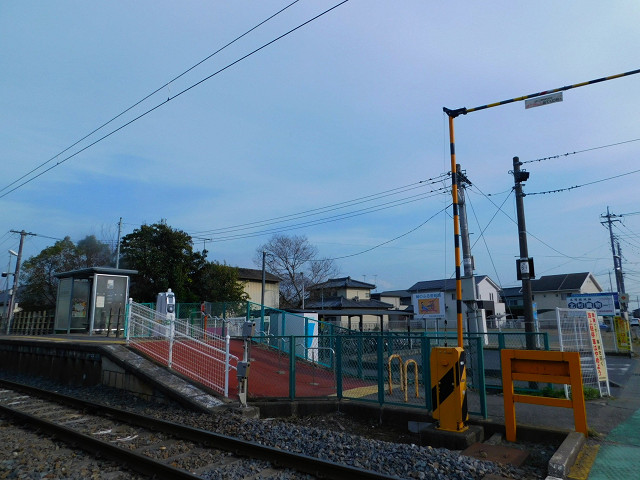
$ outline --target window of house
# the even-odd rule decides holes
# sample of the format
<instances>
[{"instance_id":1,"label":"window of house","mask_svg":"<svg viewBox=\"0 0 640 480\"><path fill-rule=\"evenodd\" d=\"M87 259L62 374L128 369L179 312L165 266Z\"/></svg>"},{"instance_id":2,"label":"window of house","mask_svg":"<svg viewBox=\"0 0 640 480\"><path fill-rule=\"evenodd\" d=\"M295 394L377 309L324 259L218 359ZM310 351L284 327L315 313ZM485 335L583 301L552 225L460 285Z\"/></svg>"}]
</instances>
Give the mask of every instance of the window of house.
<instances>
[{"instance_id":1,"label":"window of house","mask_svg":"<svg viewBox=\"0 0 640 480\"><path fill-rule=\"evenodd\" d=\"M532 301L535 300L535 296L533 294L532 297Z\"/></svg>"},{"instance_id":2,"label":"window of house","mask_svg":"<svg viewBox=\"0 0 640 480\"><path fill-rule=\"evenodd\" d=\"M456 294L451 294L451 298L452 300L456 300Z\"/></svg>"},{"instance_id":3,"label":"window of house","mask_svg":"<svg viewBox=\"0 0 640 480\"><path fill-rule=\"evenodd\" d=\"M494 295L493 293L489 293L489 298L492 302L494 299Z\"/></svg>"}]
</instances>

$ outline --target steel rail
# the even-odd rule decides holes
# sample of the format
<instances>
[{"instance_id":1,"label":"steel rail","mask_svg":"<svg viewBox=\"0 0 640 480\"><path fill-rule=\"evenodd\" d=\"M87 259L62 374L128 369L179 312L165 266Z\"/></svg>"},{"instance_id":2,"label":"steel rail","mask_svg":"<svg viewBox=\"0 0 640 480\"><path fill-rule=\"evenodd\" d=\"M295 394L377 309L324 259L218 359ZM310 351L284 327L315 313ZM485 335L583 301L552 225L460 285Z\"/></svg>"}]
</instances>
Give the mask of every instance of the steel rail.
<instances>
[{"instance_id":1,"label":"steel rail","mask_svg":"<svg viewBox=\"0 0 640 480\"><path fill-rule=\"evenodd\" d=\"M16 418L64 441L77 446L86 451L115 461L124 463L128 468L137 472L154 478L188 480L201 479L201 477L163 463L154 459L97 439L63 426L0 404L0 411L9 416Z\"/></svg>"},{"instance_id":2,"label":"steel rail","mask_svg":"<svg viewBox=\"0 0 640 480\"><path fill-rule=\"evenodd\" d=\"M400 480L400 477L375 472L346 465L337 464L310 456L291 452L249 441L216 433L114 408L109 406L83 400L57 393L18 383L0 380L0 385L68 405L115 419L127 423L172 435L182 439L200 443L209 447L234 453L236 455L253 459L265 460L278 467L287 468L319 477L340 480ZM64 435L82 435L81 439L68 439L84 448L86 435L80 434L65 427L61 427L60 438ZM120 449L127 453L132 452L110 445L113 449L113 454L118 456L117 460L123 460ZM42 429L58 427L45 420L37 419ZM138 466L145 468L151 468L152 459L143 456L146 461ZM189 476L185 477L170 476L161 478L200 478L182 470L178 470ZM101 441L88 437L92 441L85 444L90 448L97 442L104 445ZM134 461L138 462L139 455L135 454ZM18 412L22 416L28 417L28 415ZM163 475L159 471L152 474ZM111 453L111 449L103 453ZM131 469L138 465L134 463Z\"/></svg>"}]
</instances>

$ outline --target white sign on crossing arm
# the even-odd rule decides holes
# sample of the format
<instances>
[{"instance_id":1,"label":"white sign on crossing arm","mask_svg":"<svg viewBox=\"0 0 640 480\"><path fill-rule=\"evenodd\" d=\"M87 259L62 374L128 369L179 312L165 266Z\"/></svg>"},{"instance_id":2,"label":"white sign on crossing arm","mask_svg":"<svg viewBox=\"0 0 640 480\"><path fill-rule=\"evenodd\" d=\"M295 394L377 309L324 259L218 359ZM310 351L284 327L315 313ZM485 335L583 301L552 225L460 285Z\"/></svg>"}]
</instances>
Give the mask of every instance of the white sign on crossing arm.
<instances>
[{"instance_id":1,"label":"white sign on crossing arm","mask_svg":"<svg viewBox=\"0 0 640 480\"><path fill-rule=\"evenodd\" d=\"M542 106L563 101L563 96L562 92L552 94L525 100L525 109Z\"/></svg>"}]
</instances>

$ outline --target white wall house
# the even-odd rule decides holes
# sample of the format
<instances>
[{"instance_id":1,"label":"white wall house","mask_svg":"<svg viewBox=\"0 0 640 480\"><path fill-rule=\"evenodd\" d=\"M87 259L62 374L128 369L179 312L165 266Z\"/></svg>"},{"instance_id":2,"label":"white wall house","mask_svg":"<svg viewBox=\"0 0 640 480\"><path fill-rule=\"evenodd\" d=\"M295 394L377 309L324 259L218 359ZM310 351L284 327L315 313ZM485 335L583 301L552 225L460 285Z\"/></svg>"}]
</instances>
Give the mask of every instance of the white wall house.
<instances>
[{"instance_id":1,"label":"white wall house","mask_svg":"<svg viewBox=\"0 0 640 480\"><path fill-rule=\"evenodd\" d=\"M502 301L500 294L500 288L489 276L473 276L473 282L468 279L463 279L462 288L463 299L473 298L473 288L475 288L475 297L480 316L478 321L484 324L483 328L494 326L499 322L503 322L505 315L505 305ZM447 327L455 330L457 318L456 279L444 279L418 282L407 290L409 294L444 292L445 315L447 322ZM468 320L472 321L466 305L463 301L462 307L463 323L463 330L467 330ZM436 328L436 320L430 320L426 328ZM439 329L443 327L444 319L439 321ZM472 324L471 331L476 331Z\"/></svg>"},{"instance_id":2,"label":"white wall house","mask_svg":"<svg viewBox=\"0 0 640 480\"><path fill-rule=\"evenodd\" d=\"M245 292L248 296L249 301L260 304L262 295L262 270L243 268L237 268L238 274L238 280L243 284ZM280 278L270 273L265 272L265 298L264 303L266 307L279 308L279 286Z\"/></svg>"}]
</instances>

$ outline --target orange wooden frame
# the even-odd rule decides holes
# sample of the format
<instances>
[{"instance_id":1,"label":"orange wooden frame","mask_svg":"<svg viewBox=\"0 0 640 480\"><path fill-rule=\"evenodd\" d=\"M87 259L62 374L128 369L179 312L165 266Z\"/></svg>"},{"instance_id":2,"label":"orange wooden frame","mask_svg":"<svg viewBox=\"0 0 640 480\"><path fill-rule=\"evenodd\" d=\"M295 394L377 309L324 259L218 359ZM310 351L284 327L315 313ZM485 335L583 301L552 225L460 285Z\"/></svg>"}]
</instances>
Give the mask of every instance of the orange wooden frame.
<instances>
[{"instance_id":1,"label":"orange wooden frame","mask_svg":"<svg viewBox=\"0 0 640 480\"><path fill-rule=\"evenodd\" d=\"M506 440L513 442L516 440L515 402L567 408L573 408L574 416L575 430L587 436L587 430L586 411L583 390L579 352L561 352L503 349L501 353L502 367L502 378L504 401ZM530 381L544 383L567 384L571 385L572 399L553 398L519 394L514 394L513 381Z\"/></svg>"}]
</instances>

